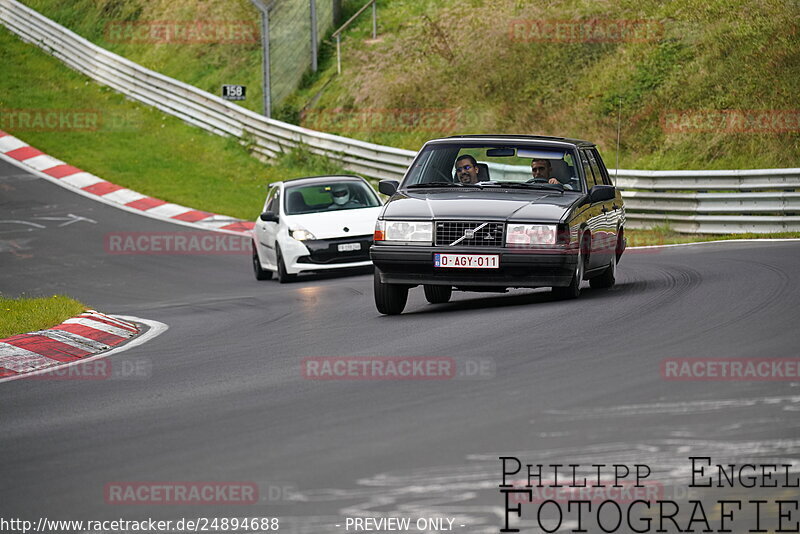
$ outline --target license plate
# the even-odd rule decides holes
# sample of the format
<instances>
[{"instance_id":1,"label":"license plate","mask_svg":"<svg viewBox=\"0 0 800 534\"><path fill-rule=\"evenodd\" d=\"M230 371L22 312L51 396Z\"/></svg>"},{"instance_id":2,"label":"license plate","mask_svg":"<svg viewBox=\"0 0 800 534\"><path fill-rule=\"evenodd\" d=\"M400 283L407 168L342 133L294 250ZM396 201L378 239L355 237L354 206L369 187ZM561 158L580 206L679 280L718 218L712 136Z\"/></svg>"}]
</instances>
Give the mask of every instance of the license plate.
<instances>
[{"instance_id":1,"label":"license plate","mask_svg":"<svg viewBox=\"0 0 800 534\"><path fill-rule=\"evenodd\" d=\"M434 267L454 268L493 269L499 268L499 255L457 254L434 253Z\"/></svg>"},{"instance_id":2,"label":"license plate","mask_svg":"<svg viewBox=\"0 0 800 534\"><path fill-rule=\"evenodd\" d=\"M343 244L339 244L338 247L338 251L340 252L353 251L361 250L361 243L347 243Z\"/></svg>"}]
</instances>

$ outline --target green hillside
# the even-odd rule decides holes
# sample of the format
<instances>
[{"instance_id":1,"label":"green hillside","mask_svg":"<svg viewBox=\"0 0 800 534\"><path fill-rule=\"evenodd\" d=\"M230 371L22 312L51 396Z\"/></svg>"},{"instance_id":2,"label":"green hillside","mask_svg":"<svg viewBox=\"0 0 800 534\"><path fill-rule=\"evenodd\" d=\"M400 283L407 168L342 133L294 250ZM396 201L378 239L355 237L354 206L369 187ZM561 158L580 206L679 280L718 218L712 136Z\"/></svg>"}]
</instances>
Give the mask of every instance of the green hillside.
<instances>
[{"instance_id":1,"label":"green hillside","mask_svg":"<svg viewBox=\"0 0 800 534\"><path fill-rule=\"evenodd\" d=\"M324 44L320 72L305 77L303 87L274 112L276 117L365 140L413 149L430 137L462 133L531 133L585 138L598 142L612 167L618 112L622 121L621 166L625 168L692 169L800 167L800 127L798 123L800 80L800 5L794 0L679 0L670 2L630 0L616 2L570 1L384 0L379 1L379 38L372 42L370 16L363 16L343 37L343 73L338 77L331 43ZM180 46L111 43L105 29L112 20L258 19L249 1L84 0L62 3L51 0L25 0L28 4L102 45L156 70L218 93L218 85L234 78L254 89L244 106L259 108L260 53L258 45L202 44ZM348 16L362 4L361 0L345 0L342 15Z\"/></svg>"}]
</instances>

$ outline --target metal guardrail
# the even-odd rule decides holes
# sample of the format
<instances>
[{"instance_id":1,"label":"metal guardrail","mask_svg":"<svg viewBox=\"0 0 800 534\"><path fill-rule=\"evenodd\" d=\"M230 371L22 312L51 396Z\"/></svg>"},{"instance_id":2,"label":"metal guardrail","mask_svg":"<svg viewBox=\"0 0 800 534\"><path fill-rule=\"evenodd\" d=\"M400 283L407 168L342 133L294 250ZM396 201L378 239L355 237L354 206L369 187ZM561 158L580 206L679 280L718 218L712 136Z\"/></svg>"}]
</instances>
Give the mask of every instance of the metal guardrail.
<instances>
[{"instance_id":1,"label":"metal guardrail","mask_svg":"<svg viewBox=\"0 0 800 534\"><path fill-rule=\"evenodd\" d=\"M145 68L99 47L15 0L0 0L0 22L24 40L37 45L75 70L132 98L216 134L236 137L252 144L255 151L269 158L302 145L313 153L335 160L345 168L373 179L401 179L415 154L411 151L380 145L316 131L267 118L189 85ZM800 231L800 168L786 169L712 171L662 171L618 170L617 184L625 197L628 228L642 228L667 223L675 230L696 233L767 232Z\"/></svg>"}]
</instances>

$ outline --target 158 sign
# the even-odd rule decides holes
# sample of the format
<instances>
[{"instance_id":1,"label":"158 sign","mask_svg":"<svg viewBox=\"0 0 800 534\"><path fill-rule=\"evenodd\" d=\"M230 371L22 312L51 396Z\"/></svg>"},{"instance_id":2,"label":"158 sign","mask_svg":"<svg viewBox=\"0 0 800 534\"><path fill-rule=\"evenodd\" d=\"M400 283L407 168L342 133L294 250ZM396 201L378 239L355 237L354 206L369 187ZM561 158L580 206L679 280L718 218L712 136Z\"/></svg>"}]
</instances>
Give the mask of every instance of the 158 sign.
<instances>
[{"instance_id":1,"label":"158 sign","mask_svg":"<svg viewBox=\"0 0 800 534\"><path fill-rule=\"evenodd\" d=\"M246 86L240 85L222 85L222 97L227 100L245 100L246 96Z\"/></svg>"}]
</instances>

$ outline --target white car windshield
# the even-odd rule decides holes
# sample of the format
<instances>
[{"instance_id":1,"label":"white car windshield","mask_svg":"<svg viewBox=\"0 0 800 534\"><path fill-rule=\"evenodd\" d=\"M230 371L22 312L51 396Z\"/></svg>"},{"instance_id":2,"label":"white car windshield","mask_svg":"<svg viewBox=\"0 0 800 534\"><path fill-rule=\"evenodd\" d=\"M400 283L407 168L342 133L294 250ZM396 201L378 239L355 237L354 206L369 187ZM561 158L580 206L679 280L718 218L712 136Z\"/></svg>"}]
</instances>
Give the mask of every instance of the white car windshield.
<instances>
[{"instance_id":1,"label":"white car windshield","mask_svg":"<svg viewBox=\"0 0 800 534\"><path fill-rule=\"evenodd\" d=\"M574 151L570 149L524 144L483 145L477 144L439 143L427 146L415 161L403 185L405 187L544 187L551 186L555 188L581 192L583 187L576 168L576 159Z\"/></svg>"},{"instance_id":2,"label":"white car windshield","mask_svg":"<svg viewBox=\"0 0 800 534\"><path fill-rule=\"evenodd\" d=\"M284 195L285 201L285 214L290 215L303 214L351 209L370 208L380 206L380 201L370 186L363 182L350 180L351 181L335 181L305 185L286 186Z\"/></svg>"}]
</instances>

